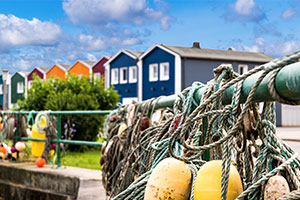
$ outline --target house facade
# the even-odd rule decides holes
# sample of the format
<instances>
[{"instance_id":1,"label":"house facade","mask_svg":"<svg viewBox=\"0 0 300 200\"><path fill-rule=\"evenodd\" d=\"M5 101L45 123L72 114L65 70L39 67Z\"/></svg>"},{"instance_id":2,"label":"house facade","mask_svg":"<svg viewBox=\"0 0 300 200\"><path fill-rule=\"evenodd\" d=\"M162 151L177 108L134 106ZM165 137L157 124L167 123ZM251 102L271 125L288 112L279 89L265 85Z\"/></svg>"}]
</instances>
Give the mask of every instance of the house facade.
<instances>
[{"instance_id":1,"label":"house facade","mask_svg":"<svg viewBox=\"0 0 300 200\"><path fill-rule=\"evenodd\" d=\"M73 66L69 68L68 73L70 74L74 74L79 76L83 76L90 77L92 75L93 71L93 66L98 62L92 61L86 61L78 60Z\"/></svg>"},{"instance_id":2,"label":"house facade","mask_svg":"<svg viewBox=\"0 0 300 200\"><path fill-rule=\"evenodd\" d=\"M46 79L46 73L48 72L49 68L41 67L37 67L35 68L28 74L27 79L27 86L25 86L29 89L31 88L32 82L34 79L34 75L36 75L42 79Z\"/></svg>"},{"instance_id":3,"label":"house facade","mask_svg":"<svg viewBox=\"0 0 300 200\"><path fill-rule=\"evenodd\" d=\"M103 57L93 66L92 71L94 75L95 78L101 78L105 79L105 71L104 64L111 58L107 56L105 56Z\"/></svg>"},{"instance_id":4,"label":"house facade","mask_svg":"<svg viewBox=\"0 0 300 200\"><path fill-rule=\"evenodd\" d=\"M220 50L200 48L200 44L196 41L191 47L173 46L161 44L155 44L142 54L139 58L139 78L138 91L139 100L145 100L153 97L157 97L162 95L166 96L179 93L187 87L191 86L194 81L199 81L205 84L209 81L214 78L214 69L222 64L230 64L235 72L242 74L254 68L255 67L273 60L273 58L263 53L234 51L230 48L227 50ZM282 110L282 106L278 103L276 103L276 109L277 115L276 120L279 127L282 123L282 118L281 114Z\"/></svg>"},{"instance_id":5,"label":"house facade","mask_svg":"<svg viewBox=\"0 0 300 200\"><path fill-rule=\"evenodd\" d=\"M121 50L108 60L105 64L106 76L105 74L106 80L106 87L113 86L120 96L120 101L124 104L130 103L134 101L138 101L138 66L137 68L138 62L138 58L142 53L142 52L127 50Z\"/></svg>"},{"instance_id":6,"label":"house facade","mask_svg":"<svg viewBox=\"0 0 300 200\"><path fill-rule=\"evenodd\" d=\"M59 78L60 79L65 80L68 72L69 67L70 67L69 65L61 64L55 64L46 74L46 80L47 80L51 77Z\"/></svg>"},{"instance_id":7,"label":"house facade","mask_svg":"<svg viewBox=\"0 0 300 200\"><path fill-rule=\"evenodd\" d=\"M155 44L141 55L139 58L141 63L139 66L139 87L139 100L145 100L153 97L157 97L163 95L167 96L181 92L185 88L191 86L194 81L199 81L205 84L208 81L214 78L213 70L221 64L231 64L235 72L244 73L259 65L263 64L272 60L273 58L262 53L234 51L230 49L226 50L205 49L200 47L199 43L195 42L192 47L171 46L162 44Z\"/></svg>"},{"instance_id":8,"label":"house facade","mask_svg":"<svg viewBox=\"0 0 300 200\"><path fill-rule=\"evenodd\" d=\"M8 74L6 83L7 93L7 98L6 103L7 101L7 107L10 108L11 106L11 95L10 88L11 80L11 76L12 75ZM4 101L4 84L2 76L2 73L0 76L0 110L2 110L4 106L3 107Z\"/></svg>"},{"instance_id":9,"label":"house facade","mask_svg":"<svg viewBox=\"0 0 300 200\"><path fill-rule=\"evenodd\" d=\"M26 94L26 90L27 74L26 72L16 72L16 73L12 75L11 80L11 102L12 104L16 104L18 100L24 100L24 98Z\"/></svg>"}]
</instances>

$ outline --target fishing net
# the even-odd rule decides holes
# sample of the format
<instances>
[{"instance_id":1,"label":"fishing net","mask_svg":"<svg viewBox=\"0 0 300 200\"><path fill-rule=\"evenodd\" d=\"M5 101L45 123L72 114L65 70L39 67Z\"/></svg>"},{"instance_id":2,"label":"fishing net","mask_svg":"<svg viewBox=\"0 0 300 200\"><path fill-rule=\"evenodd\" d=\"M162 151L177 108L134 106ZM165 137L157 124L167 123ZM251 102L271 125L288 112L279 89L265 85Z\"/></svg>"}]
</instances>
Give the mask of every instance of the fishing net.
<instances>
[{"instance_id":1,"label":"fishing net","mask_svg":"<svg viewBox=\"0 0 300 200\"><path fill-rule=\"evenodd\" d=\"M222 160L221 200L227 199L230 165L234 163L242 179L243 191L236 199L264 199L264 192L267 182L272 176L279 174L285 177L292 192L279 199L299 199L300 162L296 153L276 135L275 103L271 101L260 103L254 101L255 92L263 80L268 82L268 90L273 99L282 103L294 105L299 105L300 101L291 101L284 99L277 94L274 86L274 82L277 72L288 64L295 62L300 58L300 51L258 67L242 75L235 73L230 65L222 65L214 70L215 78L206 84L196 82L190 87L184 90L178 95L171 108L158 109L158 103L163 97L149 100L139 103L121 106L109 115L106 121L106 132L107 142L102 148L101 165L102 163L103 184L110 199L143 199L147 182L153 170L162 159L172 157L185 162L190 167L192 174L192 187L189 199L194 199L193 193L196 174L203 164L210 160ZM253 74L259 74L248 95L242 94L242 85L244 80ZM226 103L225 98L229 89L234 90L230 102Z\"/></svg>"}]
</instances>

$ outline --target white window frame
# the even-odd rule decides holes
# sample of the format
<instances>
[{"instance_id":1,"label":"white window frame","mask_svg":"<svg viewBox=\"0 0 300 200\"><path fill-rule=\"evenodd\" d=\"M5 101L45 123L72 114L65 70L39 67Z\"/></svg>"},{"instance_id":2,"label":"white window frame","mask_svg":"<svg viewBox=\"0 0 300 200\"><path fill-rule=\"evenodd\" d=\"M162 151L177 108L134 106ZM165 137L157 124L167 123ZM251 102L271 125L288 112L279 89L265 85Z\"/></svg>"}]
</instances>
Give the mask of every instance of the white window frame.
<instances>
[{"instance_id":1,"label":"white window frame","mask_svg":"<svg viewBox=\"0 0 300 200\"><path fill-rule=\"evenodd\" d=\"M241 69L243 69L243 74L247 72L248 72L248 65L243 64L239 64L241 65L238 65L238 72L241 76Z\"/></svg>"},{"instance_id":2,"label":"white window frame","mask_svg":"<svg viewBox=\"0 0 300 200\"><path fill-rule=\"evenodd\" d=\"M127 67L121 67L120 70L120 84L126 84L128 81L128 71ZM125 72L125 79L123 79L124 77L124 70Z\"/></svg>"},{"instance_id":3,"label":"white window frame","mask_svg":"<svg viewBox=\"0 0 300 200\"><path fill-rule=\"evenodd\" d=\"M118 79L119 77L119 73L118 68L112 68L111 71L111 84L114 85L119 83Z\"/></svg>"},{"instance_id":4,"label":"white window frame","mask_svg":"<svg viewBox=\"0 0 300 200\"><path fill-rule=\"evenodd\" d=\"M158 81L158 64L156 63L152 64L150 64L149 67L149 82L153 82ZM154 73L154 72L154 68L156 68L156 77Z\"/></svg>"},{"instance_id":5,"label":"white window frame","mask_svg":"<svg viewBox=\"0 0 300 200\"><path fill-rule=\"evenodd\" d=\"M22 82L17 82L17 93L20 94L24 93L24 83Z\"/></svg>"},{"instance_id":6,"label":"white window frame","mask_svg":"<svg viewBox=\"0 0 300 200\"><path fill-rule=\"evenodd\" d=\"M129 69L129 83L136 83L137 81L137 67L135 66L130 66ZM135 74L133 77L133 72ZM132 71L135 70L135 72Z\"/></svg>"},{"instance_id":7,"label":"white window frame","mask_svg":"<svg viewBox=\"0 0 300 200\"><path fill-rule=\"evenodd\" d=\"M29 90L32 86L32 80L28 81L28 88Z\"/></svg>"},{"instance_id":8,"label":"white window frame","mask_svg":"<svg viewBox=\"0 0 300 200\"><path fill-rule=\"evenodd\" d=\"M165 81L169 80L170 71L169 62L162 62L164 63L160 63L160 81ZM167 75L165 75L165 71L167 71ZM163 70L166 69L163 67L166 67L167 70Z\"/></svg>"},{"instance_id":9,"label":"white window frame","mask_svg":"<svg viewBox=\"0 0 300 200\"><path fill-rule=\"evenodd\" d=\"M100 72L98 73L94 73L94 79L101 79L101 73Z\"/></svg>"},{"instance_id":10,"label":"white window frame","mask_svg":"<svg viewBox=\"0 0 300 200\"><path fill-rule=\"evenodd\" d=\"M4 94L3 93L3 84L0 84L0 95Z\"/></svg>"}]
</instances>

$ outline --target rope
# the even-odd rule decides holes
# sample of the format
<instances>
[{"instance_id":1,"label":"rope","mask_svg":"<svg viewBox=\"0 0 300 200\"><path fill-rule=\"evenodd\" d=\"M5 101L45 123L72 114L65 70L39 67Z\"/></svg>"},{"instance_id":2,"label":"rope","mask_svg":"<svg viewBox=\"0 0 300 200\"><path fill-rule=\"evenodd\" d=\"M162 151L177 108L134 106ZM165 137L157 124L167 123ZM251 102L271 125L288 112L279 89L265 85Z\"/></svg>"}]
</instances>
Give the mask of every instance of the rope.
<instances>
[{"instance_id":1,"label":"rope","mask_svg":"<svg viewBox=\"0 0 300 200\"><path fill-rule=\"evenodd\" d=\"M257 104L253 102L253 96L263 80L269 76L268 83L269 92L274 99L280 102L294 105L300 103L299 101L286 101L279 96L274 88L276 74L286 65L297 61L300 57L300 50L281 59L277 59L264 65L257 67L242 75L235 73L230 65L222 65L213 71L216 77L205 85L195 82L192 86L185 89L177 96L172 110L166 109L160 113L166 113L161 118L160 123L142 130L139 127L142 119L150 119L154 112L158 98L134 104L135 114L132 124L121 134L117 134L120 125L127 122L128 105L120 105L117 110L111 113L106 120L106 130L107 144L103 147L102 156L105 161L102 166L103 174L103 184L110 199L130 199L143 200L147 182L153 170L160 161L168 157L172 157L187 163L191 170L192 174L190 200L194 200L194 187L197 171L209 160L222 160L221 194L221 200L226 200L230 176L230 168L232 164L236 165L241 178L244 190L236 199L263 199L265 186L269 178L280 172L287 179L292 192L281 199L300 199L300 195L298 190L300 182L300 162L295 153L289 146L276 136L276 127L275 106L274 102L264 102L263 111L259 113ZM244 104L240 101L243 81L248 77L259 72L259 77L251 89ZM224 93L230 86L234 88L231 104L224 106L222 102ZM205 91L199 103L195 100L195 95L200 89Z\"/></svg>"}]
</instances>

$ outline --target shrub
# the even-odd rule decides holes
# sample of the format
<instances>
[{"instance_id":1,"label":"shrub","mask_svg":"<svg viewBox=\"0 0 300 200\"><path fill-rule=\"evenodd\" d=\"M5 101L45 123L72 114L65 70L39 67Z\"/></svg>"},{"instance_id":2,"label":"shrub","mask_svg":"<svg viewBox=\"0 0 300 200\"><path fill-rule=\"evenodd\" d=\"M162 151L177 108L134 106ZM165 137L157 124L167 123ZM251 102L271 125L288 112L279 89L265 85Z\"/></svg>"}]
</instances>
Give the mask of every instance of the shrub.
<instances>
[{"instance_id":1,"label":"shrub","mask_svg":"<svg viewBox=\"0 0 300 200\"><path fill-rule=\"evenodd\" d=\"M114 108L119 100L119 97L116 91L111 88L105 89L103 80L76 76L75 74L67 77L65 81L55 78L51 78L47 81L42 80L36 76L33 81L32 86L28 91L27 97L22 101L18 101L17 110L37 110L35 111L47 110L110 110ZM62 115L62 138L67 139L93 141L97 140L98 133L103 128L104 116L98 115ZM70 150L83 149L78 146L73 146L69 145Z\"/></svg>"}]
</instances>

